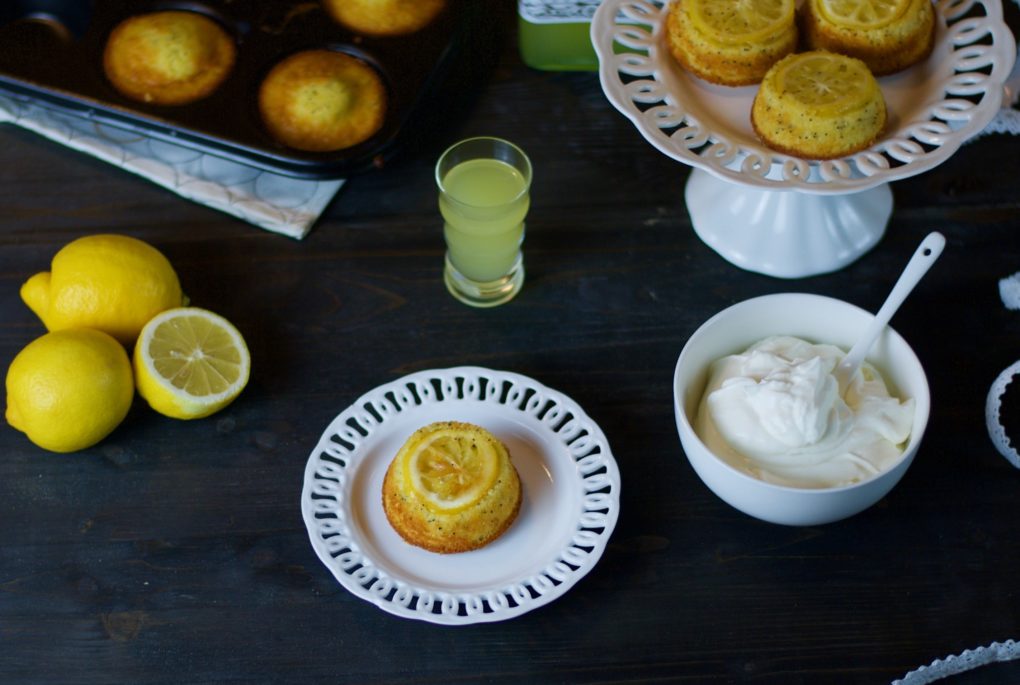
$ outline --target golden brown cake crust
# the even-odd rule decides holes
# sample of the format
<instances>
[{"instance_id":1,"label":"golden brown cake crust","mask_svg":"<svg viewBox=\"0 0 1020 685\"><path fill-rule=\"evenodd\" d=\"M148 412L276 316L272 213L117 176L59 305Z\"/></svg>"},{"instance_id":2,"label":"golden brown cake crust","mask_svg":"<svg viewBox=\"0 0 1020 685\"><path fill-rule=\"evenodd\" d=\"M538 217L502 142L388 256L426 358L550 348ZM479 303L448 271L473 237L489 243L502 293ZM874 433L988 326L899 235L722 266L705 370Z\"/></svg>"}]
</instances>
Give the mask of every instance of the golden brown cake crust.
<instances>
[{"instance_id":1,"label":"golden brown cake crust","mask_svg":"<svg viewBox=\"0 0 1020 685\"><path fill-rule=\"evenodd\" d=\"M165 11L129 17L114 28L107 41L103 59L104 71L111 84L123 95L134 100L160 105L184 105L208 96L222 83L233 67L236 57L236 46L230 35L215 21L201 14L185 11Z\"/></svg>"},{"instance_id":2,"label":"golden brown cake crust","mask_svg":"<svg viewBox=\"0 0 1020 685\"><path fill-rule=\"evenodd\" d=\"M308 50L291 55L275 66L262 82L259 92L259 109L264 123L271 135L283 144L296 149L315 152L324 152L348 148L368 139L382 127L387 109L387 92L382 80L374 68L362 60L342 52L327 50Z\"/></svg>"},{"instance_id":3,"label":"golden brown cake crust","mask_svg":"<svg viewBox=\"0 0 1020 685\"><path fill-rule=\"evenodd\" d=\"M902 70L927 58L933 49L936 26L934 9L930 0L912 0L902 15L887 25L873 29L856 29L836 25L827 19L820 7L822 0L805 0L799 17L805 44L810 49L823 49L857 58L863 61L875 76L888 75Z\"/></svg>"},{"instance_id":4,"label":"golden brown cake crust","mask_svg":"<svg viewBox=\"0 0 1020 685\"><path fill-rule=\"evenodd\" d=\"M394 530L408 543L438 553L459 553L481 548L503 535L515 520L520 510L522 498L521 482L506 447L494 436L480 427L459 422L439 422L419 429L405 443L387 469L382 486L382 505L387 518ZM436 511L417 493L400 464L403 451L425 432L439 430L445 427L474 431L482 439L491 439L496 444L500 463L495 483L478 501L461 510L450 513Z\"/></svg>"},{"instance_id":5,"label":"golden brown cake crust","mask_svg":"<svg viewBox=\"0 0 1020 685\"><path fill-rule=\"evenodd\" d=\"M338 22L355 31L370 35L387 36L408 34L423 29L444 9L447 0L323 0L323 5L328 13Z\"/></svg>"},{"instance_id":6,"label":"golden brown cake crust","mask_svg":"<svg viewBox=\"0 0 1020 685\"><path fill-rule=\"evenodd\" d=\"M830 116L821 117L817 109L798 103L778 85L778 74L787 62L807 58L815 52L794 54L780 61L766 74L752 104L751 117L752 127L758 136L769 148L788 155L810 159L833 159L849 155L867 148L875 142L884 129L887 113L884 99L878 86L864 64L854 58L832 54L835 59L857 62L857 67L863 78L870 79L872 96L855 108Z\"/></svg>"},{"instance_id":7,"label":"golden brown cake crust","mask_svg":"<svg viewBox=\"0 0 1020 685\"><path fill-rule=\"evenodd\" d=\"M720 85L733 87L751 85L760 82L766 72L775 62L794 51L797 45L797 29L792 17L788 25L781 31L760 44L724 44L698 31L688 12L688 3L683 0L673 0L668 9L666 25L667 44L672 55L681 66L701 79Z\"/></svg>"}]
</instances>

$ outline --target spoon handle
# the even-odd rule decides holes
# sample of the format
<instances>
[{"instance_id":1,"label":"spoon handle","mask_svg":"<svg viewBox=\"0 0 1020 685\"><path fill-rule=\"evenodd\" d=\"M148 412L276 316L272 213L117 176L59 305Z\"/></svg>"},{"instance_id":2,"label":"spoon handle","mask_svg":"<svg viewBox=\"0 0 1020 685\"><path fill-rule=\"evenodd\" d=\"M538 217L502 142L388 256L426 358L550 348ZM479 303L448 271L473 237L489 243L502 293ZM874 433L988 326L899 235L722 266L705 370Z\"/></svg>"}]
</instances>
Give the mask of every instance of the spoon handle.
<instances>
[{"instance_id":1,"label":"spoon handle","mask_svg":"<svg viewBox=\"0 0 1020 685\"><path fill-rule=\"evenodd\" d=\"M850 350L834 372L842 394L862 363L876 340L905 299L942 253L945 245L945 238L940 232L931 232L922 241L902 273L882 306L865 331Z\"/></svg>"}]
</instances>

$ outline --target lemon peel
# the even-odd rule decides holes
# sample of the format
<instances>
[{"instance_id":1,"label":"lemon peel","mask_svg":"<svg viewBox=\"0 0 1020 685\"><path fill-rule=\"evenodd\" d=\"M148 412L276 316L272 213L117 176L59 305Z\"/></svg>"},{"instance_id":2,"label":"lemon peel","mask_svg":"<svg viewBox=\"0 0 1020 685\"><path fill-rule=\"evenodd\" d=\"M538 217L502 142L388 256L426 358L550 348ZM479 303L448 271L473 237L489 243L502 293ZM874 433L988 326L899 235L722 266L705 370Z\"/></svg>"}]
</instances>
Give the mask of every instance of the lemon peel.
<instances>
[{"instance_id":1,"label":"lemon peel","mask_svg":"<svg viewBox=\"0 0 1020 685\"><path fill-rule=\"evenodd\" d=\"M76 329L47 333L31 342L18 353L9 368L6 378L7 403L5 417L11 426L24 433L35 444L50 451L63 453L74 452L94 445L109 435L124 419L131 406L134 390L130 361L122 345L106 333L89 329Z\"/></svg>"},{"instance_id":2,"label":"lemon peel","mask_svg":"<svg viewBox=\"0 0 1020 685\"><path fill-rule=\"evenodd\" d=\"M40 319L49 331L77 328L92 328L108 333L125 345L132 344L147 321L160 312L186 303L177 275L167 258L154 247L139 239L117 234L96 234L77 239L67 244L53 257L50 271L35 274L24 283L20 291L21 299Z\"/></svg>"}]
</instances>

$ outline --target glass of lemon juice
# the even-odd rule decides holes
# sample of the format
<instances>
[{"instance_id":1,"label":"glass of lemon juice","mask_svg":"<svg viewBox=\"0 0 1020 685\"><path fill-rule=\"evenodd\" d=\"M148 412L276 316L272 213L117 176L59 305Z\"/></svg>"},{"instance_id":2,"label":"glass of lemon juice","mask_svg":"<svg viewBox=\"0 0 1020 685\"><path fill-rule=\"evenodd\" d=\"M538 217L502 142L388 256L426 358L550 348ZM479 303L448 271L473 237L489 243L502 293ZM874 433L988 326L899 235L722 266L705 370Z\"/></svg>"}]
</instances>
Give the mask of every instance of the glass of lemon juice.
<instances>
[{"instance_id":1,"label":"glass of lemon juice","mask_svg":"<svg viewBox=\"0 0 1020 685\"><path fill-rule=\"evenodd\" d=\"M439 192L439 207L444 220L444 236L447 247L444 272L444 280L449 291L462 302L477 307L495 306L506 302L516 295L523 283L524 273L521 245L524 237L524 220L529 208L529 189L532 177L530 160L522 150L508 141L491 137L477 137L458 142L446 150L438 160L435 171Z\"/></svg>"}]
</instances>

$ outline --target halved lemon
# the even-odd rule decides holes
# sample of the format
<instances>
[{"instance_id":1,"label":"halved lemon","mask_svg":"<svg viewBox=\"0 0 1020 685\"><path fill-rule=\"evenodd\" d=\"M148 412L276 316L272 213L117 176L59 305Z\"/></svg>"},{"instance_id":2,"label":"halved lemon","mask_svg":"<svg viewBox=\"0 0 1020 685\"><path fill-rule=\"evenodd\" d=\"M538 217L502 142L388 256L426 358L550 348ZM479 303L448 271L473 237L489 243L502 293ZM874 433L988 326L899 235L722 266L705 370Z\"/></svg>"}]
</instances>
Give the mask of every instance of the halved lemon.
<instances>
[{"instance_id":1,"label":"halved lemon","mask_svg":"<svg viewBox=\"0 0 1020 685\"><path fill-rule=\"evenodd\" d=\"M416 432L403 447L400 457L406 479L431 510L449 514L462 510L478 502L495 484L500 470L501 455L505 454L505 448L491 433L471 424L456 422L441 422L426 426Z\"/></svg>"},{"instance_id":2,"label":"halved lemon","mask_svg":"<svg viewBox=\"0 0 1020 685\"><path fill-rule=\"evenodd\" d=\"M849 29L869 30L880 28L892 22L904 13L910 4L910 0L821 0L818 4L822 12L827 20L837 26Z\"/></svg>"},{"instance_id":3,"label":"halved lemon","mask_svg":"<svg viewBox=\"0 0 1020 685\"><path fill-rule=\"evenodd\" d=\"M779 91L804 107L809 108L821 119L862 107L872 100L879 86L865 64L859 60L823 51L816 51L791 55L778 63L777 84Z\"/></svg>"},{"instance_id":4,"label":"halved lemon","mask_svg":"<svg viewBox=\"0 0 1020 685\"><path fill-rule=\"evenodd\" d=\"M242 336L234 326L222 316L201 308L188 307L167 310L150 320L142 329L134 350L134 365L136 385L139 394L159 413L178 419L193 419L208 416L224 408L238 396L247 384L250 372L250 354Z\"/></svg>"},{"instance_id":5,"label":"halved lemon","mask_svg":"<svg viewBox=\"0 0 1020 685\"><path fill-rule=\"evenodd\" d=\"M769 38L788 29L792 22L795 9L795 0L685 0L689 5L689 13L692 22L697 30L712 37L719 42L727 44L768 42Z\"/></svg>"}]
</instances>

